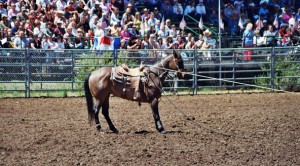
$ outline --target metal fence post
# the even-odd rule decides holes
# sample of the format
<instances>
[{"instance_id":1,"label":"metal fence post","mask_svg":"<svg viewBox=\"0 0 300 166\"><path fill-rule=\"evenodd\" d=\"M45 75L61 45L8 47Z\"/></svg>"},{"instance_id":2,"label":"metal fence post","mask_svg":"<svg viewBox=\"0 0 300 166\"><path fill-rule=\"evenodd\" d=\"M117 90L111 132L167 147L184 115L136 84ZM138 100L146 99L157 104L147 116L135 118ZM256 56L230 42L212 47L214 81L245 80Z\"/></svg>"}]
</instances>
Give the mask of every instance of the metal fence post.
<instances>
[{"instance_id":1,"label":"metal fence post","mask_svg":"<svg viewBox=\"0 0 300 166\"><path fill-rule=\"evenodd\" d=\"M274 92L275 82L275 69L276 71L275 67L276 59L275 51L275 47L272 47L271 60L270 71L271 69L270 74L270 82L272 90L270 91Z\"/></svg>"},{"instance_id":2,"label":"metal fence post","mask_svg":"<svg viewBox=\"0 0 300 166\"><path fill-rule=\"evenodd\" d=\"M194 68L193 71L194 69L193 75L194 73L193 80L193 95L197 94L197 87L198 89L197 84L197 67L198 57L196 53L197 53L196 51L196 47L194 50L194 55L193 62L194 60L193 65L194 65L193 68Z\"/></svg>"},{"instance_id":3,"label":"metal fence post","mask_svg":"<svg viewBox=\"0 0 300 166\"><path fill-rule=\"evenodd\" d=\"M30 50L26 49L25 50L25 62L24 60L25 66L24 64L25 68L24 66L25 82L25 98L29 98L28 97L30 98L30 79L31 81L30 74L30 58L32 58L28 55L31 55L27 52Z\"/></svg>"},{"instance_id":4,"label":"metal fence post","mask_svg":"<svg viewBox=\"0 0 300 166\"><path fill-rule=\"evenodd\" d=\"M72 81L72 92L74 91L74 87L75 79L74 81L75 75L75 71L74 73L75 65L75 60L74 51L72 48L71 52L72 62L72 79L71 77Z\"/></svg>"}]
</instances>

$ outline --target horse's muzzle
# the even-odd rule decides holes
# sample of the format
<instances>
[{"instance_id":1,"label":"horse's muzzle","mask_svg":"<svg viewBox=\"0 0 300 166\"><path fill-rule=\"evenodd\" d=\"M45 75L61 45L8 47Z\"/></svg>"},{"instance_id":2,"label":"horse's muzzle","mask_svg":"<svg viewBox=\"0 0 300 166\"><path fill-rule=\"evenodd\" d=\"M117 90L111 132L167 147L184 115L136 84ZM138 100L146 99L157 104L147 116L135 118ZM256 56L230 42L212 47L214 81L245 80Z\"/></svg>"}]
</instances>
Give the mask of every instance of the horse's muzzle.
<instances>
[{"instance_id":1,"label":"horse's muzzle","mask_svg":"<svg viewBox=\"0 0 300 166\"><path fill-rule=\"evenodd\" d=\"M182 69L181 71L176 72L176 76L180 79L188 79L186 78L187 72L187 70L186 69Z\"/></svg>"}]
</instances>

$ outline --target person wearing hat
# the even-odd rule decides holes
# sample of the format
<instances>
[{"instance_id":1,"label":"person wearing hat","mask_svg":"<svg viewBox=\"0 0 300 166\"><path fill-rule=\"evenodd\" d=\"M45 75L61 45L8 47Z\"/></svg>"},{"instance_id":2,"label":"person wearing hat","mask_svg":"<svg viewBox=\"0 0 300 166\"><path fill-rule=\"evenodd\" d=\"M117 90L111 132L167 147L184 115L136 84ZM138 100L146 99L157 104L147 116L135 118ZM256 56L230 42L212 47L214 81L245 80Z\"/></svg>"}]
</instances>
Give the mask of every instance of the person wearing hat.
<instances>
[{"instance_id":1,"label":"person wearing hat","mask_svg":"<svg viewBox=\"0 0 300 166\"><path fill-rule=\"evenodd\" d=\"M176 0L174 0L173 10L174 18L174 22L178 22L181 21L184 13L183 13L184 11L181 3L177 3L179 2Z\"/></svg>"},{"instance_id":2,"label":"person wearing hat","mask_svg":"<svg viewBox=\"0 0 300 166\"><path fill-rule=\"evenodd\" d=\"M18 18L22 21L25 21L29 19L28 14L26 13L28 13L27 9L23 6L21 9L21 11L22 12L18 13L17 18Z\"/></svg>"},{"instance_id":3,"label":"person wearing hat","mask_svg":"<svg viewBox=\"0 0 300 166\"><path fill-rule=\"evenodd\" d=\"M89 20L90 20L91 17L89 13L90 10L88 6L84 6L83 11L83 12L79 14L79 18L81 21L83 17L86 17L87 22Z\"/></svg>"},{"instance_id":4,"label":"person wearing hat","mask_svg":"<svg viewBox=\"0 0 300 166\"><path fill-rule=\"evenodd\" d=\"M162 20L162 16L157 7L155 7L154 10L154 16L156 19L157 20Z\"/></svg>"},{"instance_id":5,"label":"person wearing hat","mask_svg":"<svg viewBox=\"0 0 300 166\"><path fill-rule=\"evenodd\" d=\"M208 30L210 29L206 29L203 33L204 35L203 40L204 38L204 42L202 46L202 49L215 49L216 47L216 39L213 39L212 36L212 32L210 31ZM203 54L206 59L207 60L211 60L211 58L212 52L210 51L206 51L204 52L203 53Z\"/></svg>"},{"instance_id":6,"label":"person wearing hat","mask_svg":"<svg viewBox=\"0 0 300 166\"><path fill-rule=\"evenodd\" d=\"M133 23L131 30L129 31L131 36L141 37L139 36L141 36L139 30L137 30L137 26L134 24Z\"/></svg>"},{"instance_id":7,"label":"person wearing hat","mask_svg":"<svg viewBox=\"0 0 300 166\"><path fill-rule=\"evenodd\" d=\"M63 22L60 20L59 19L56 23L57 25L55 29L54 28L54 33L56 37L59 36L63 36L65 33L66 32L64 27L63 26Z\"/></svg>"},{"instance_id":8,"label":"person wearing hat","mask_svg":"<svg viewBox=\"0 0 300 166\"><path fill-rule=\"evenodd\" d=\"M75 48L78 49L84 49L85 47L85 43L84 39L85 39L84 31L80 28L77 29L77 34L75 38Z\"/></svg>"}]
</instances>

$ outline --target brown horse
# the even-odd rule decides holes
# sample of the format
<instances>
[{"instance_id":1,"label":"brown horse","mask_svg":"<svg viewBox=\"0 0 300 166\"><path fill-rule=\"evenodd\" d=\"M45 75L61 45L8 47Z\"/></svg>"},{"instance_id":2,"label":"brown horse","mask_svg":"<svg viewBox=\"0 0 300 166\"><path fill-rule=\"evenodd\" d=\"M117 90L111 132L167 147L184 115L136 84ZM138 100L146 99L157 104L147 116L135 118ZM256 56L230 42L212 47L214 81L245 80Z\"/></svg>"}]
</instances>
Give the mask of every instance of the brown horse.
<instances>
[{"instance_id":1,"label":"brown horse","mask_svg":"<svg viewBox=\"0 0 300 166\"><path fill-rule=\"evenodd\" d=\"M103 67L91 73L91 74L85 81L84 86L89 118L90 123L94 119L96 123L96 127L101 133L103 130L101 127L98 116L100 108L102 107L102 112L108 124L111 131L118 134L118 131L112 122L109 116L109 102L110 94L119 97L129 100L148 103L150 104L155 122L156 129L161 133L166 133L161 121L158 108L159 98L161 97L162 89L162 84L167 76L170 70L179 71L184 71L184 64L180 54L173 50L173 54L168 56L164 58L159 62L151 66L147 67L144 79L148 81L140 82L140 97L137 99L134 98L134 92L129 88L125 89L122 82L117 82L112 79L112 73L115 68L109 67ZM184 76L180 72L176 72L181 79Z\"/></svg>"}]
</instances>

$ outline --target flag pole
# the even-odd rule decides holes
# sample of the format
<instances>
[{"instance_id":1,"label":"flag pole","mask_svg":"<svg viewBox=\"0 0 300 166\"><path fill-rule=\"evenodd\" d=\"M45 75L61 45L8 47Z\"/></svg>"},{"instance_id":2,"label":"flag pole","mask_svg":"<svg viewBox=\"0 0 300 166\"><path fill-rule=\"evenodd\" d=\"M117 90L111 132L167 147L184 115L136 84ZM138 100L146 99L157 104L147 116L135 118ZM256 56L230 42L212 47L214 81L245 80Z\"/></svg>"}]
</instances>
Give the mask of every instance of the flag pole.
<instances>
[{"instance_id":1,"label":"flag pole","mask_svg":"<svg viewBox=\"0 0 300 166\"><path fill-rule=\"evenodd\" d=\"M219 9L218 8L219 13L218 11L219 23L219 35L218 33L219 39L219 47L221 50L221 24L220 26L221 22L221 0L219 0L218 4L219 3L218 7Z\"/></svg>"}]
</instances>

